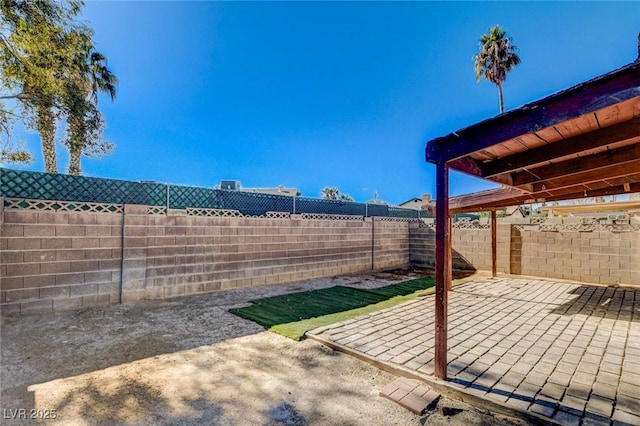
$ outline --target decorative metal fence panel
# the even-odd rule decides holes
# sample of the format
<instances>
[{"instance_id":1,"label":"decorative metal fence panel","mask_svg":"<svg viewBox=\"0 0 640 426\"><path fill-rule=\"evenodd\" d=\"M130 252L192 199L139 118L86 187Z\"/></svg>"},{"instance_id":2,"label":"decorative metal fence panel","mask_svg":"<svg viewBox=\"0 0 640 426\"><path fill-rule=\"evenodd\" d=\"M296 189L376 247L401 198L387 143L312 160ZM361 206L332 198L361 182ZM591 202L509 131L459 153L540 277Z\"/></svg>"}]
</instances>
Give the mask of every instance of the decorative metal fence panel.
<instances>
[{"instance_id":1,"label":"decorative metal fence panel","mask_svg":"<svg viewBox=\"0 0 640 426\"><path fill-rule=\"evenodd\" d=\"M221 208L217 190L208 188L183 186L168 185L169 198L162 203L164 204L168 204L168 207L174 209L196 208L213 209L217 209Z\"/></svg>"},{"instance_id":2,"label":"decorative metal fence panel","mask_svg":"<svg viewBox=\"0 0 640 426\"><path fill-rule=\"evenodd\" d=\"M4 197L34 199L62 201L75 201L105 203L125 204L166 205L166 186L162 184L136 182L48 173L15 170L0 168L0 194Z\"/></svg>"},{"instance_id":3,"label":"decorative metal fence panel","mask_svg":"<svg viewBox=\"0 0 640 426\"><path fill-rule=\"evenodd\" d=\"M33 200L43 200L94 203L133 204L155 206L154 212L159 213L158 208L171 209L203 209L236 210L244 215L262 216L270 212L281 212L291 214L322 214L373 217L416 218L430 217L425 212L389 206L381 204L372 204L291 196L186 186L170 185L153 182L139 182L14 170L0 167L0 196L7 198L21 198Z\"/></svg>"}]
</instances>

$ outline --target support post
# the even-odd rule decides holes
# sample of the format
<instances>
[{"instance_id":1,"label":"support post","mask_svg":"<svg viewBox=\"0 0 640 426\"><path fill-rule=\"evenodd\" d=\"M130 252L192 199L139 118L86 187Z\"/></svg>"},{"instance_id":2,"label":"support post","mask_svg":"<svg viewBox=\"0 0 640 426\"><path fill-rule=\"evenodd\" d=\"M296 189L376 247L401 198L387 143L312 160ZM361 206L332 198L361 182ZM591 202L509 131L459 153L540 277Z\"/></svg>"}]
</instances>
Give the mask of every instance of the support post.
<instances>
[{"instance_id":1,"label":"support post","mask_svg":"<svg viewBox=\"0 0 640 426\"><path fill-rule=\"evenodd\" d=\"M451 251L449 233L449 167L445 162L440 162L436 166L436 273L435 324L435 377L446 380L447 366L447 314L448 292L451 281L451 271L450 267L451 257Z\"/></svg>"},{"instance_id":2,"label":"support post","mask_svg":"<svg viewBox=\"0 0 640 426\"><path fill-rule=\"evenodd\" d=\"M492 277L495 278L497 277L497 223L496 210L491 210L491 239L492 271Z\"/></svg>"},{"instance_id":3,"label":"support post","mask_svg":"<svg viewBox=\"0 0 640 426\"><path fill-rule=\"evenodd\" d=\"M445 272L445 277L451 277L447 281L447 287L448 291L453 291L452 284L452 255L448 256L447 268ZM449 215L448 216L447 224L448 228L448 247L449 253L452 253L452 244L453 222L453 217Z\"/></svg>"}]
</instances>

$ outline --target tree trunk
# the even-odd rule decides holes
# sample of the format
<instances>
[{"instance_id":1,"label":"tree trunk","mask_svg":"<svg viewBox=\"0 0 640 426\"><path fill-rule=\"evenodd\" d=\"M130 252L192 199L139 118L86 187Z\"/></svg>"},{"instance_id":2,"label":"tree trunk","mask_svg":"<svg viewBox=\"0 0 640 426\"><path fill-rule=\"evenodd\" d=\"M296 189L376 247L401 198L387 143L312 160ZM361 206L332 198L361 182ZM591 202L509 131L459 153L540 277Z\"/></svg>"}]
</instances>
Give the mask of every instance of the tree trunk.
<instances>
[{"instance_id":1,"label":"tree trunk","mask_svg":"<svg viewBox=\"0 0 640 426\"><path fill-rule=\"evenodd\" d=\"M37 111L37 126L41 139L43 154L45 165L45 171L49 173L58 173L55 142L55 119L52 111L45 107L39 107Z\"/></svg>"},{"instance_id":2,"label":"tree trunk","mask_svg":"<svg viewBox=\"0 0 640 426\"><path fill-rule=\"evenodd\" d=\"M67 121L69 137L65 142L69 152L69 160L67 168L67 173L70 175L80 175L81 171L80 167L82 155L84 151L84 145L83 143L85 135L82 134L83 124L82 117L78 116L78 112L76 111L68 117Z\"/></svg>"},{"instance_id":3,"label":"tree trunk","mask_svg":"<svg viewBox=\"0 0 640 426\"><path fill-rule=\"evenodd\" d=\"M501 83L497 83L499 95L499 101L500 113L504 113L504 107L503 94L502 83L500 82Z\"/></svg>"},{"instance_id":4,"label":"tree trunk","mask_svg":"<svg viewBox=\"0 0 640 426\"><path fill-rule=\"evenodd\" d=\"M67 172L70 175L81 175L82 173L80 167L82 152L83 151L71 150L69 152L69 162Z\"/></svg>"}]
</instances>

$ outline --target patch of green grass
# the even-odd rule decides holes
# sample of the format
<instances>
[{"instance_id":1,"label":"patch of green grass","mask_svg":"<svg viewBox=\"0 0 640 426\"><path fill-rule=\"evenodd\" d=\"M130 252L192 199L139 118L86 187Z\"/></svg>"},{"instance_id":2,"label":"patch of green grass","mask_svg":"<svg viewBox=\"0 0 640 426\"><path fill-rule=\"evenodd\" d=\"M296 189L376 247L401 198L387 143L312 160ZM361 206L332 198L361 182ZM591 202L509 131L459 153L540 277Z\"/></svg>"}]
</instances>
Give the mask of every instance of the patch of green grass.
<instances>
[{"instance_id":1,"label":"patch of green grass","mask_svg":"<svg viewBox=\"0 0 640 426\"><path fill-rule=\"evenodd\" d=\"M243 318L254 321L272 331L299 341L306 331L392 306L413 298L431 288L436 284L431 276L407 281L375 289L360 289L339 286L323 289L277 296L253 301L253 305L243 308L231 309L230 312Z\"/></svg>"},{"instance_id":2,"label":"patch of green grass","mask_svg":"<svg viewBox=\"0 0 640 426\"><path fill-rule=\"evenodd\" d=\"M366 314L394 306L417 297L419 295L432 293L435 289L420 290L408 295L400 296L396 296L381 302L350 310L322 316L285 324L273 325L269 330L297 341L301 340L307 331L339 322L348 320L357 316Z\"/></svg>"}]
</instances>

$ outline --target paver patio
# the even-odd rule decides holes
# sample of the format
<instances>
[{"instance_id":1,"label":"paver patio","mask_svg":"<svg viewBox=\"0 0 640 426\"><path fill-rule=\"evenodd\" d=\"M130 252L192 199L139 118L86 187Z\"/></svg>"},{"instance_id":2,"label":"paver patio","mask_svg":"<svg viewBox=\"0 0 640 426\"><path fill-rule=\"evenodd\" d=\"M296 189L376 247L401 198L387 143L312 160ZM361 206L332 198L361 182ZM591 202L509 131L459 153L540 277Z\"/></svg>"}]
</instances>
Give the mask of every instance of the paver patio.
<instances>
[{"instance_id":1,"label":"paver patio","mask_svg":"<svg viewBox=\"0 0 640 426\"><path fill-rule=\"evenodd\" d=\"M448 384L456 390L544 420L562 424L640 424L640 289L609 287L532 278L503 277L491 280L470 282L456 287L449 295L448 313ZM427 296L390 308L312 331L309 336L417 377L433 381L434 357L434 297Z\"/></svg>"}]
</instances>

